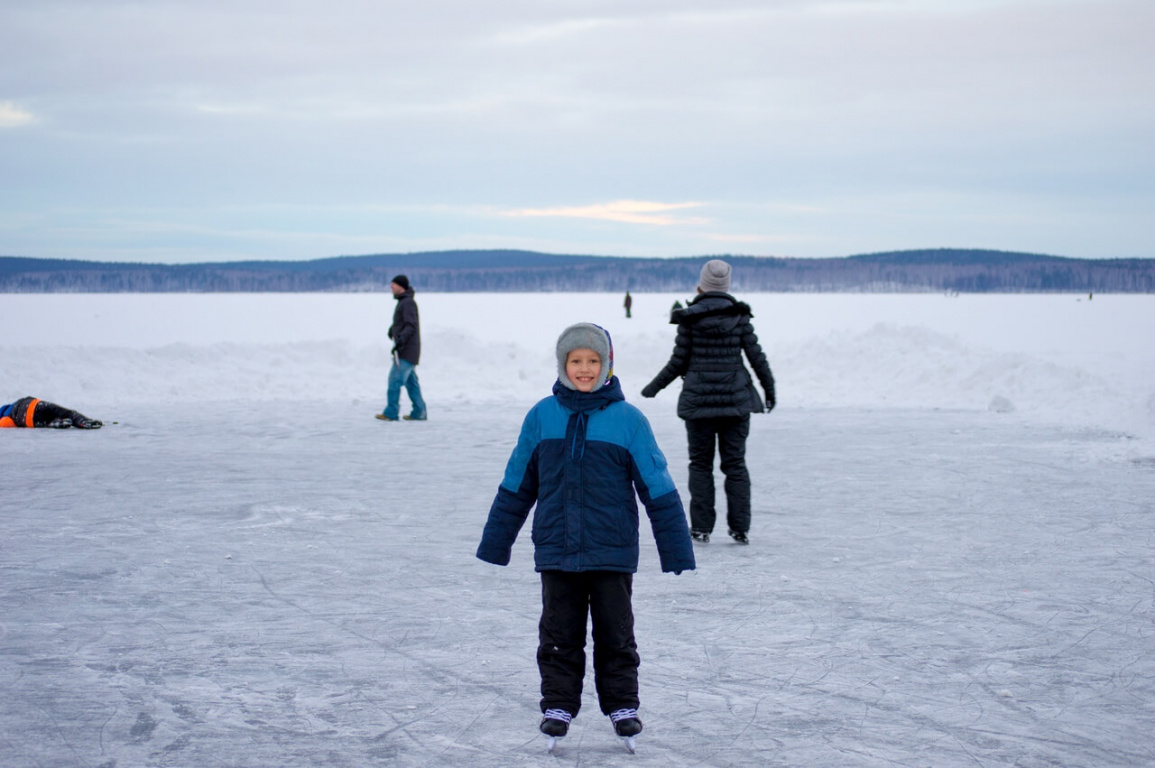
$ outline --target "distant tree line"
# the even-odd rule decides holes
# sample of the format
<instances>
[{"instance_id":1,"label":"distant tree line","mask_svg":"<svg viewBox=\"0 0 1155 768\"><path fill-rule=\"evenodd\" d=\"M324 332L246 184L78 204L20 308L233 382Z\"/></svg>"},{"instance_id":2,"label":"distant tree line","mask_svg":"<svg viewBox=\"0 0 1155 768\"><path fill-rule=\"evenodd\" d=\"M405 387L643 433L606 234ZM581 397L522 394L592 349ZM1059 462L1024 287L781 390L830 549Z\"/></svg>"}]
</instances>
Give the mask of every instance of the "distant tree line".
<instances>
[{"instance_id":1,"label":"distant tree line","mask_svg":"<svg viewBox=\"0 0 1155 768\"><path fill-rule=\"evenodd\" d=\"M513 250L459 251L338 257L301 262L259 261L166 265L0 257L0 292L386 292L392 276L404 272L419 291L446 292L691 292L702 264L709 258L724 258L734 266L733 289L737 292L950 292L969 293L1084 292L1155 293L1155 259L1081 259L986 250L935 249L816 259L742 256L704 256L669 259L556 255Z\"/></svg>"}]
</instances>

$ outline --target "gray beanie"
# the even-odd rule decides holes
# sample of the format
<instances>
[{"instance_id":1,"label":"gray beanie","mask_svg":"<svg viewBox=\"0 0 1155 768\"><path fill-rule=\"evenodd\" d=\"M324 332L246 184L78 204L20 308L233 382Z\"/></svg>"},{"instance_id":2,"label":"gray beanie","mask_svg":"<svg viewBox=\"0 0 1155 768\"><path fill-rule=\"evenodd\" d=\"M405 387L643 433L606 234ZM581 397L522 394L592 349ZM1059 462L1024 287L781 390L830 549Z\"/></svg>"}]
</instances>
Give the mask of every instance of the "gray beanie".
<instances>
[{"instance_id":1,"label":"gray beanie","mask_svg":"<svg viewBox=\"0 0 1155 768\"><path fill-rule=\"evenodd\" d=\"M705 264L700 273L699 286L702 292L729 292L731 279L731 268L729 264L720 260L711 260Z\"/></svg>"},{"instance_id":2,"label":"gray beanie","mask_svg":"<svg viewBox=\"0 0 1155 768\"><path fill-rule=\"evenodd\" d=\"M612 341L607 330L594 324L582 322L566 328L558 338L556 349L559 381L568 388L576 389L566 373L566 361L569 353L576 349L588 348L593 350L601 357L602 363L599 383L594 387L595 391L605 385L613 377L613 354Z\"/></svg>"}]
</instances>

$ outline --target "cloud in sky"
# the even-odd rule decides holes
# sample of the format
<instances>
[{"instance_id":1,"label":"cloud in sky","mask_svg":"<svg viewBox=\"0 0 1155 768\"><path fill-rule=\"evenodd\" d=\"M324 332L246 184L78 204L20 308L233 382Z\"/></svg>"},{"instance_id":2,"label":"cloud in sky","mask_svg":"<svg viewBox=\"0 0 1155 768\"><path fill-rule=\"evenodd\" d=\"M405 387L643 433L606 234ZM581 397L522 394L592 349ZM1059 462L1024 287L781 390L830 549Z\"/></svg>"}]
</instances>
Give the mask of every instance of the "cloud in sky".
<instances>
[{"instance_id":1,"label":"cloud in sky","mask_svg":"<svg viewBox=\"0 0 1155 768\"><path fill-rule=\"evenodd\" d=\"M682 203L665 203L630 200L620 200L607 203L582 206L565 206L549 208L525 208L505 211L504 215L514 217L553 217L587 219L645 225L664 226L708 223L707 218L671 216L671 212L700 207L701 203L692 202Z\"/></svg>"},{"instance_id":2,"label":"cloud in sky","mask_svg":"<svg viewBox=\"0 0 1155 768\"><path fill-rule=\"evenodd\" d=\"M1146 218L1155 200L1155 157L1148 140L1155 128L1154 3L1140 0L579 0L558 3L336 0L322 8L301 0L160 0L154 3L43 0L7 8L0 30L0 129L0 178L0 254L131 259L160 252L173 261L213 258L311 258L341 253L512 245L570 252L658 255L716 252L719 241L765 253L810 256L937 246L989 247L1088 256L1152 255ZM134 236L123 222L152 222Z\"/></svg>"},{"instance_id":3,"label":"cloud in sky","mask_svg":"<svg viewBox=\"0 0 1155 768\"><path fill-rule=\"evenodd\" d=\"M32 113L17 106L14 102L8 101L0 102L0 128L4 128L17 127L31 124L35 121L35 117Z\"/></svg>"}]
</instances>

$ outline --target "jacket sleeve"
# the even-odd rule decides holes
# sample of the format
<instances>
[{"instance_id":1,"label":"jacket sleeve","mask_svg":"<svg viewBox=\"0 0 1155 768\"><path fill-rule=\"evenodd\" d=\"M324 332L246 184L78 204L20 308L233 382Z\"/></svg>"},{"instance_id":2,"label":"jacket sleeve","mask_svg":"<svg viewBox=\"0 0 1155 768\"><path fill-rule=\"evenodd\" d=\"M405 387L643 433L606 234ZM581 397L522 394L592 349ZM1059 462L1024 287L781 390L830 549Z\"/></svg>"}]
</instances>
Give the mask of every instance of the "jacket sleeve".
<instances>
[{"instance_id":1,"label":"jacket sleeve","mask_svg":"<svg viewBox=\"0 0 1155 768\"><path fill-rule=\"evenodd\" d=\"M685 374L688 369L692 344L691 334L687 326L679 323L674 349L670 358L666 365L642 391L644 397L653 397L672 382L676 378Z\"/></svg>"},{"instance_id":2,"label":"jacket sleeve","mask_svg":"<svg viewBox=\"0 0 1155 768\"><path fill-rule=\"evenodd\" d=\"M503 480L492 503L476 556L483 561L504 566L510 562L512 547L530 511L536 502L538 493L537 447L540 440L536 408L530 411L523 423L517 444L508 462Z\"/></svg>"},{"instance_id":3,"label":"jacket sleeve","mask_svg":"<svg viewBox=\"0 0 1155 768\"><path fill-rule=\"evenodd\" d=\"M744 326L741 341L743 351L763 388L766 395L768 407L772 407L776 400L775 383L768 360L759 343L758 338L751 323L747 322Z\"/></svg>"},{"instance_id":4,"label":"jacket sleeve","mask_svg":"<svg viewBox=\"0 0 1155 768\"><path fill-rule=\"evenodd\" d=\"M686 517L680 496L669 474L665 457L658 446L648 421L638 412L639 424L630 442L629 451L632 462L633 482L649 517L663 572L678 572L695 569L696 565Z\"/></svg>"}]
</instances>

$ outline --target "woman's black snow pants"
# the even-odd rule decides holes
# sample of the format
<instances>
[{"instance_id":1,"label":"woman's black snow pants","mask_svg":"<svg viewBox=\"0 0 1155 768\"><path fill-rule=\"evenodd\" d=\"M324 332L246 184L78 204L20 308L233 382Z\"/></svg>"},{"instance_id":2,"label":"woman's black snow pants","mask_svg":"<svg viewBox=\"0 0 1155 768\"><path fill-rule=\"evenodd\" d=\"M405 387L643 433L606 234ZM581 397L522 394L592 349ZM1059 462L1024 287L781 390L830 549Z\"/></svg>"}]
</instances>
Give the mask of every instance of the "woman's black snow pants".
<instances>
[{"instance_id":1,"label":"woman's black snow pants","mask_svg":"<svg viewBox=\"0 0 1155 768\"><path fill-rule=\"evenodd\" d=\"M541 678L541 712L554 708L563 709L576 716L580 708L586 660L585 652L587 616L592 617L593 653L595 683L601 711L607 715L618 709L638 707L638 668L640 661L634 637L632 603L632 574L606 571L569 572L543 570L541 574L543 608L539 628L539 646L537 657Z\"/></svg>"},{"instance_id":2,"label":"woman's black snow pants","mask_svg":"<svg viewBox=\"0 0 1155 768\"><path fill-rule=\"evenodd\" d=\"M691 531L712 533L716 519L714 474L715 443L721 458L721 468L725 476L724 488L727 502L727 522L730 529L742 533L748 533L751 522L751 483L745 460L746 443L750 426L750 416L689 419L685 421L688 436L690 509Z\"/></svg>"}]
</instances>

